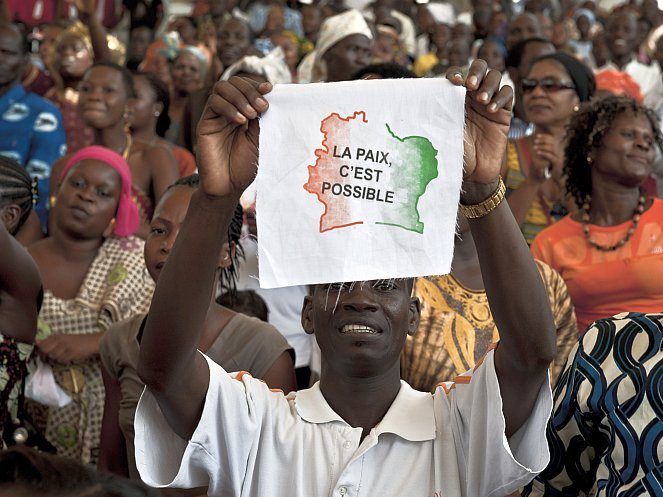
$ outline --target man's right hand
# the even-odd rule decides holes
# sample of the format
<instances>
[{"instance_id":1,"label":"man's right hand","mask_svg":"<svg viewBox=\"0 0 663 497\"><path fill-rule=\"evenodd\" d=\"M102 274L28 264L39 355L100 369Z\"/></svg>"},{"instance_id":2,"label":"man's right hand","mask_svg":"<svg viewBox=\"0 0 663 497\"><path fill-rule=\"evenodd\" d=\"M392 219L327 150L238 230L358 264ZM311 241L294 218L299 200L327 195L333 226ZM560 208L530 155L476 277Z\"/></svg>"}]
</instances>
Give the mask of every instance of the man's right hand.
<instances>
[{"instance_id":1,"label":"man's right hand","mask_svg":"<svg viewBox=\"0 0 663 497\"><path fill-rule=\"evenodd\" d=\"M273 89L270 83L259 84L246 78L233 77L228 81L221 81L216 84L203 112L197 128L198 140L198 165L200 176L200 187L208 196L215 197L239 196L253 181L257 172L259 129L258 115L268 109L268 102L262 97Z\"/></svg>"}]
</instances>

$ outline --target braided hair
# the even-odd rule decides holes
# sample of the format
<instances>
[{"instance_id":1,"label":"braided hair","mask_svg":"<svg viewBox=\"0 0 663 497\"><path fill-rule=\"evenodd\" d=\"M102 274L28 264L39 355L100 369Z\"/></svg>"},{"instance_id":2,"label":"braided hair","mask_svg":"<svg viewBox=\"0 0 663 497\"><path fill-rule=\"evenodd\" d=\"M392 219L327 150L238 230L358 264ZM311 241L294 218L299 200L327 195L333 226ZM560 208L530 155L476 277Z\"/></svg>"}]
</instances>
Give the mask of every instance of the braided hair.
<instances>
[{"instance_id":1,"label":"braided hair","mask_svg":"<svg viewBox=\"0 0 663 497\"><path fill-rule=\"evenodd\" d=\"M15 160L4 156L0 156L0 207L4 207L12 204L16 205L20 208L21 214L17 224L12 230L12 236L17 232L27 219L37 198L37 184L36 180L32 180L24 168Z\"/></svg>"},{"instance_id":2,"label":"braided hair","mask_svg":"<svg viewBox=\"0 0 663 497\"><path fill-rule=\"evenodd\" d=\"M592 193L591 170L588 160L588 156L592 149L601 146L604 138L616 118L626 112L631 112L639 116L644 116L649 122L653 131L654 139L659 149L663 151L663 139L657 115L650 109L638 103L630 97L624 96L608 96L584 104L579 111L573 114L567 129L565 140L566 144L564 152L564 172L567 192L572 195L578 206L582 205Z\"/></svg>"},{"instance_id":3,"label":"braided hair","mask_svg":"<svg viewBox=\"0 0 663 497\"><path fill-rule=\"evenodd\" d=\"M235 248L230 265L222 270L219 279L219 289L221 294L226 293L230 294L232 301L237 290L238 273L240 261L244 258L243 248L239 243L243 222L243 209L241 204L237 204L227 232L227 240L229 244L234 244ZM169 187L167 191L182 186L192 188L198 188L200 181L198 173L192 175L180 178Z\"/></svg>"}]
</instances>

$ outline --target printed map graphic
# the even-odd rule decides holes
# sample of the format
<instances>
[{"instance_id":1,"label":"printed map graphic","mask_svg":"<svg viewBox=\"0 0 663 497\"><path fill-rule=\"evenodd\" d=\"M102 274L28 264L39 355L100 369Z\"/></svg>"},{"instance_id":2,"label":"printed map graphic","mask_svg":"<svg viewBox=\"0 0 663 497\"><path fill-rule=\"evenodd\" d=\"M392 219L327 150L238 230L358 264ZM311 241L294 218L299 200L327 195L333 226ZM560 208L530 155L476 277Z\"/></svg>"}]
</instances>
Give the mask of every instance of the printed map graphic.
<instances>
[{"instance_id":1,"label":"printed map graphic","mask_svg":"<svg viewBox=\"0 0 663 497\"><path fill-rule=\"evenodd\" d=\"M430 182L438 176L438 152L427 138L420 136L398 137L387 122L383 126L371 127L364 111L358 111L345 118L336 113L332 113L321 121L320 129L324 135L322 147L315 150L316 164L307 166L309 177L304 189L318 198L325 208L320 220L320 232L361 224L371 223L394 226L420 234L424 233L424 224L419 217L418 204Z\"/></svg>"}]
</instances>

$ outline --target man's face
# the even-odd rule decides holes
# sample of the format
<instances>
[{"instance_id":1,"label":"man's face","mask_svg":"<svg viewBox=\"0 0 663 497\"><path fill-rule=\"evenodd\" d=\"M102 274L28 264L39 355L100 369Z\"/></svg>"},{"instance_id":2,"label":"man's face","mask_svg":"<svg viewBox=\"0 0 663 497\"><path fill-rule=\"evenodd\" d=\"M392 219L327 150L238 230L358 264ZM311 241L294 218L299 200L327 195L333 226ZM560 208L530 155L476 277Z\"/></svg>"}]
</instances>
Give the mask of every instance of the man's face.
<instances>
[{"instance_id":1,"label":"man's face","mask_svg":"<svg viewBox=\"0 0 663 497\"><path fill-rule=\"evenodd\" d=\"M606 43L611 54L616 57L626 56L632 53L635 47L637 32L637 21L633 14L626 13L618 13L609 18L606 28Z\"/></svg>"},{"instance_id":2,"label":"man's face","mask_svg":"<svg viewBox=\"0 0 663 497\"><path fill-rule=\"evenodd\" d=\"M244 54L250 43L250 36L248 27L243 22L236 19L230 19L222 24L217 33L217 44L218 56L220 60L226 68L240 59Z\"/></svg>"},{"instance_id":3,"label":"man's face","mask_svg":"<svg viewBox=\"0 0 663 497\"><path fill-rule=\"evenodd\" d=\"M327 81L346 81L350 80L353 74L371 63L372 49L372 41L366 36L360 34L356 34L345 37L334 45L325 53L323 57L327 65Z\"/></svg>"},{"instance_id":4,"label":"man's face","mask_svg":"<svg viewBox=\"0 0 663 497\"><path fill-rule=\"evenodd\" d=\"M420 309L419 299L411 297L412 280L391 279L349 283L336 283L325 285L316 285L311 296L306 297L302 313L302 324L307 333L314 333L323 355L323 372L326 368L341 376L370 377L382 374L400 365L400 357L407 335L412 335L419 325Z\"/></svg>"},{"instance_id":5,"label":"man's face","mask_svg":"<svg viewBox=\"0 0 663 497\"><path fill-rule=\"evenodd\" d=\"M139 61L144 59L148 47L152 40L152 32L148 27L142 26L132 30L130 35L129 50L129 59Z\"/></svg>"},{"instance_id":6,"label":"man's face","mask_svg":"<svg viewBox=\"0 0 663 497\"><path fill-rule=\"evenodd\" d=\"M23 50L21 35L12 28L11 27L0 27L0 86L6 86L15 83L19 83L26 61L26 55Z\"/></svg>"},{"instance_id":7,"label":"man's face","mask_svg":"<svg viewBox=\"0 0 663 497\"><path fill-rule=\"evenodd\" d=\"M542 34L540 25L538 19L532 14L526 13L516 17L511 23L509 27L505 42L507 49L510 49L521 41L529 38L540 37Z\"/></svg>"}]
</instances>

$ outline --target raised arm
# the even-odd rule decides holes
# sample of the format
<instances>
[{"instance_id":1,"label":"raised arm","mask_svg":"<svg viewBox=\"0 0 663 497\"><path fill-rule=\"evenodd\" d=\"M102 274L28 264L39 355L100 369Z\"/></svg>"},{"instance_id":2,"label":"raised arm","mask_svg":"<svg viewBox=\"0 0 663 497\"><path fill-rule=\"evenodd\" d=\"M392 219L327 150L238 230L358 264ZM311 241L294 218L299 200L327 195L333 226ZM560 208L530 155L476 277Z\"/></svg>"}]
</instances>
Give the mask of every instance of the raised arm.
<instances>
[{"instance_id":1,"label":"raised arm","mask_svg":"<svg viewBox=\"0 0 663 497\"><path fill-rule=\"evenodd\" d=\"M89 31L93 49L95 62L107 61L111 61L111 53L107 43L106 35L106 31L101 21L96 14L96 0L69 0L69 2L74 4L78 11L79 18L83 24L87 27Z\"/></svg>"},{"instance_id":2,"label":"raised arm","mask_svg":"<svg viewBox=\"0 0 663 497\"><path fill-rule=\"evenodd\" d=\"M32 258L19 242L10 235L2 221L0 221L0 283L0 329L4 335L26 343L32 343L36 334L38 313L37 300L41 287L41 280L38 268Z\"/></svg>"},{"instance_id":3,"label":"raised arm","mask_svg":"<svg viewBox=\"0 0 663 497\"><path fill-rule=\"evenodd\" d=\"M516 432L529 417L543 383L547 381L548 368L555 356L555 326L544 285L521 232L507 203L503 201L496 208L481 217L469 219L479 258L483 278L493 317L501 337L495 356L495 365L500 386L507 437ZM498 91L501 75L495 70L488 71L485 61L476 60L471 67L465 80L457 68L451 68L446 75L450 81L467 87L466 106L465 151L465 173L461 203L465 205L479 204L488 199L498 188L502 158L505 151L512 104L512 90L507 85Z\"/></svg>"},{"instance_id":4,"label":"raised arm","mask_svg":"<svg viewBox=\"0 0 663 497\"><path fill-rule=\"evenodd\" d=\"M201 181L199 190L193 195L185 220L165 266L159 277L141 342L138 372L141 379L152 392L172 429L184 439L189 440L200 419L209 381L209 370L204 358L196 352L214 285L215 270L222 244L226 237L228 226L242 192L254 179L256 172L258 136L259 131L257 115L267 109L267 102L260 96L272 88L267 82L261 85L239 78L233 78L229 81L216 83L213 95L209 98L198 127L198 164Z\"/></svg>"}]
</instances>

